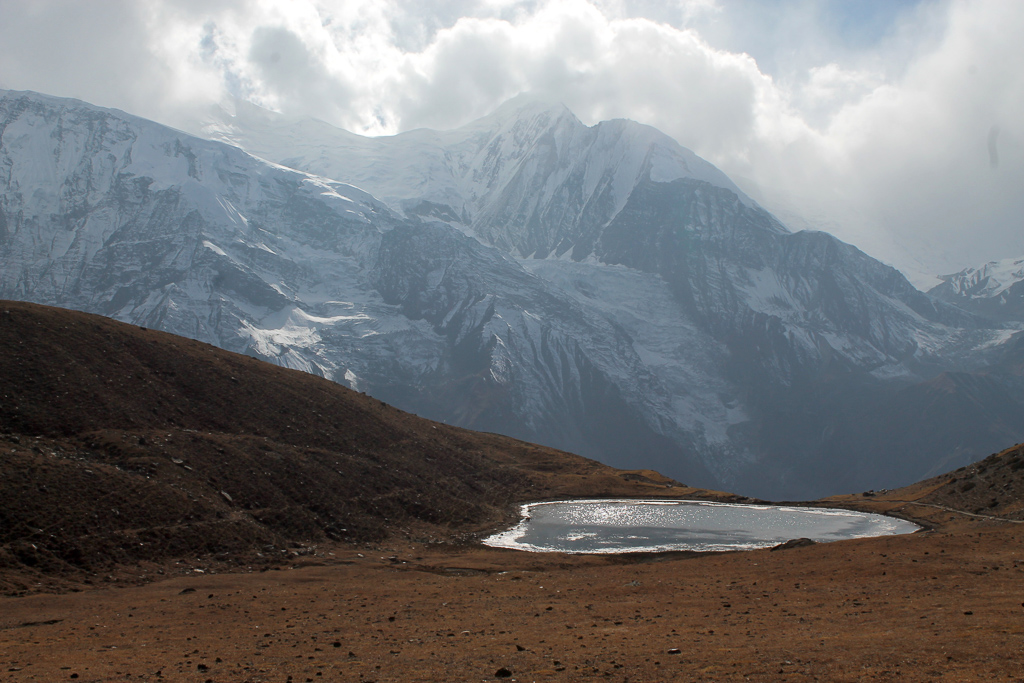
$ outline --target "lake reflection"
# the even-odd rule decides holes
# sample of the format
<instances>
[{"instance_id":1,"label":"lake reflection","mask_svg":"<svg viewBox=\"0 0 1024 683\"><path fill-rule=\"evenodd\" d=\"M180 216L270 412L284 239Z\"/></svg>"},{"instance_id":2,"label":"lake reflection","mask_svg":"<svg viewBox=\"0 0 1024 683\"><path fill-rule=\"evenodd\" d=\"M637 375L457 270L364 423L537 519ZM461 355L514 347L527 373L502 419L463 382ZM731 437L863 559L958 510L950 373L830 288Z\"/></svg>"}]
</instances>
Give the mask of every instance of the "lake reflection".
<instances>
[{"instance_id":1,"label":"lake reflection","mask_svg":"<svg viewBox=\"0 0 1024 683\"><path fill-rule=\"evenodd\" d=\"M604 500L579 500L529 504L522 507L523 520L511 530L494 535L484 540L485 545L540 552L603 553L680 550L703 551L739 550L771 547L792 539L807 538L820 542L865 537L912 533L920 528L911 522L876 514L837 509L733 504L695 501Z\"/></svg>"}]
</instances>

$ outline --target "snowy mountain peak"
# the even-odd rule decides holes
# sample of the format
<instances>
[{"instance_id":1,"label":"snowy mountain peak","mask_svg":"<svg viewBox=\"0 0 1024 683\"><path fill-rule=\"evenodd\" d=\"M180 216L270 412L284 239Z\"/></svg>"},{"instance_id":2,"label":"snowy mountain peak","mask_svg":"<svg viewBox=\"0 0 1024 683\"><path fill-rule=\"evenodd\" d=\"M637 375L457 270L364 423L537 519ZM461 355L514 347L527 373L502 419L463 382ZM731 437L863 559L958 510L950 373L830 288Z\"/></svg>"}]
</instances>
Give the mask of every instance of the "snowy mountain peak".
<instances>
[{"instance_id":1,"label":"snowy mountain peak","mask_svg":"<svg viewBox=\"0 0 1024 683\"><path fill-rule=\"evenodd\" d=\"M361 187L407 218L447 222L480 241L520 258L601 258L596 250L602 228L610 223L638 188L647 183L697 183L720 188L749 210L757 205L718 169L655 128L621 118L586 127L565 105L522 94L504 103L489 115L451 131L419 129L388 137L366 138L314 121L289 121L266 112L249 113L243 108L222 122L206 125L204 133L277 163Z\"/></svg>"},{"instance_id":2,"label":"snowy mountain peak","mask_svg":"<svg viewBox=\"0 0 1024 683\"><path fill-rule=\"evenodd\" d=\"M972 298L989 298L999 296L1019 282L1024 281L1024 258L1012 258L987 263L979 268L967 268L957 273L940 277L956 295Z\"/></svg>"},{"instance_id":3,"label":"snowy mountain peak","mask_svg":"<svg viewBox=\"0 0 1024 683\"><path fill-rule=\"evenodd\" d=\"M957 273L939 277L943 281L928 292L931 296L947 301L959 307L1003 324L1010 323L1017 325L1024 323L1024 257L993 261L976 268L967 268Z\"/></svg>"}]
</instances>

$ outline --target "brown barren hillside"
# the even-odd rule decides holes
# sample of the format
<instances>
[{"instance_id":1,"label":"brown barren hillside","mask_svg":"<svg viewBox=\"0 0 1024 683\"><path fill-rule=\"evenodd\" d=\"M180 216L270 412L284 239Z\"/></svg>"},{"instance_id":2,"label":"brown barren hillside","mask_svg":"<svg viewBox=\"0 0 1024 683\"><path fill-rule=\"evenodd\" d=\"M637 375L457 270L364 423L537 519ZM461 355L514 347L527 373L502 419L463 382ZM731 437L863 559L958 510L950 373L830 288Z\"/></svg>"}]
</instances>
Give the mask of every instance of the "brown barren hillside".
<instances>
[{"instance_id":1,"label":"brown barren hillside","mask_svg":"<svg viewBox=\"0 0 1024 683\"><path fill-rule=\"evenodd\" d=\"M15 596L0 597L0 681L370 682L443 681L1024 681L1024 470L1020 445L974 466L903 489L837 497L823 503L886 512L917 520L927 528L916 534L745 552L572 556L486 548L458 539L508 519L515 501L575 495L701 495L649 472L620 472L565 453L425 422L322 380L186 341L84 315L18 304L0 304L0 369L3 385L0 490L2 585Z\"/></svg>"},{"instance_id":2,"label":"brown barren hillside","mask_svg":"<svg viewBox=\"0 0 1024 683\"><path fill-rule=\"evenodd\" d=\"M449 542L512 519L516 502L582 493L674 496L695 494L652 472L621 472L580 457L494 435L476 433L426 421L321 378L213 348L202 343L77 312L17 302L1 302L0 309L0 503L0 587L10 591L62 586L56 578L96 580L99 575L116 577L124 567L144 562L143 574L164 570L168 560L189 560L189 566L272 564L312 551L311 545L324 542L374 543L390 537Z\"/></svg>"},{"instance_id":3,"label":"brown barren hillside","mask_svg":"<svg viewBox=\"0 0 1024 683\"><path fill-rule=\"evenodd\" d=\"M909 517L943 528L955 527L971 520L982 521L986 520L1012 524L1024 524L1024 444L1017 444L969 466L898 489L877 492L871 491L851 496L838 496L828 499L846 507L861 508Z\"/></svg>"}]
</instances>

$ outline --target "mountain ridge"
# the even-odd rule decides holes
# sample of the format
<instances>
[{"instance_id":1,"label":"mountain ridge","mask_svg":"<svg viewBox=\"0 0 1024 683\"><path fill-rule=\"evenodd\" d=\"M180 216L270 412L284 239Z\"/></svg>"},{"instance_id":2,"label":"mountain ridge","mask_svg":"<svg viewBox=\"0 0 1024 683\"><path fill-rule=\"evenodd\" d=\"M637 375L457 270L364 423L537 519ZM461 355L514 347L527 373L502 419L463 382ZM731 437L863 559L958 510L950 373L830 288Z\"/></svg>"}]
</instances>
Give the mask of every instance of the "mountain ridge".
<instances>
[{"instance_id":1,"label":"mountain ridge","mask_svg":"<svg viewBox=\"0 0 1024 683\"><path fill-rule=\"evenodd\" d=\"M319 122L315 130L308 130L309 122L292 122L265 111L245 116L235 126L231 117L205 124L201 131L205 136L242 147L263 158L324 177L343 178L383 199L397 211L409 215L444 219L485 242L521 257L554 254L560 257L572 247L552 240L551 230L516 235L501 227L511 219L519 231L532 222L545 222L544 213L561 225L561 232L578 230L575 224L587 211L596 211L596 223L608 222L623 204L630 186L643 176L652 174L659 183L686 177L725 187L750 206L754 203L720 171L656 129L625 119L606 121L587 127L565 106L521 96L506 102L493 113L452 131L420 129L385 137L365 138ZM546 161L560 168L559 177L534 186L535 166ZM564 185L575 174L585 188L579 197ZM304 137L290 135L290 126L304 127ZM574 260L586 258L588 253L579 253ZM296 149L307 150L295 156Z\"/></svg>"}]
</instances>

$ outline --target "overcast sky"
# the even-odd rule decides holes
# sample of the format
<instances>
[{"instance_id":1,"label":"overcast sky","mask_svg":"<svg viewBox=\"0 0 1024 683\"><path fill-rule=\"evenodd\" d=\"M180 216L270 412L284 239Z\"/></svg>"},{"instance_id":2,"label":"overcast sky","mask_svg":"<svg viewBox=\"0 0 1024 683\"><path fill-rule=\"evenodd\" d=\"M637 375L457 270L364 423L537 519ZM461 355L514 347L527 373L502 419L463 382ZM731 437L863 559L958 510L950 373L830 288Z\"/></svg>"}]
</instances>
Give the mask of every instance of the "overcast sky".
<instances>
[{"instance_id":1,"label":"overcast sky","mask_svg":"<svg viewBox=\"0 0 1024 683\"><path fill-rule=\"evenodd\" d=\"M562 101L586 123L624 116L658 127L715 164L795 229L822 228L899 267L922 286L921 273L940 273L1024 254L1024 4L1017 0L457 0L438 2L395 0L0 0L0 87L76 97L186 128L210 104L236 96L288 114L310 115L366 135L390 134L418 127L452 128L480 116L522 91Z\"/></svg>"}]
</instances>

